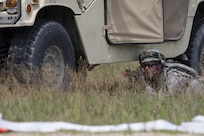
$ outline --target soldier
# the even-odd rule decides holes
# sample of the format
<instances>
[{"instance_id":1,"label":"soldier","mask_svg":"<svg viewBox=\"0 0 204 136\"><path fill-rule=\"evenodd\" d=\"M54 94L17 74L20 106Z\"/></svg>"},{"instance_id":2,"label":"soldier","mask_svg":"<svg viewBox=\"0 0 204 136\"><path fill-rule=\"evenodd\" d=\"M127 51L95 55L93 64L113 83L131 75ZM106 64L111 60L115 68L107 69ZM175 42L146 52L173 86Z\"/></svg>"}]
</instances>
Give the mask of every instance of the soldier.
<instances>
[{"instance_id":1,"label":"soldier","mask_svg":"<svg viewBox=\"0 0 204 136\"><path fill-rule=\"evenodd\" d=\"M200 91L203 86L201 78L199 76L195 70L183 64L172 62L167 62L164 55L159 51L155 49L149 49L151 50L144 51L139 57L139 62L141 66L136 70L134 71L127 69L125 70L124 75L130 79L134 78L138 86L139 85L143 87L146 92L151 93L156 93L161 92L170 94L175 93L183 92L183 90L190 89L194 91Z\"/></svg>"}]
</instances>

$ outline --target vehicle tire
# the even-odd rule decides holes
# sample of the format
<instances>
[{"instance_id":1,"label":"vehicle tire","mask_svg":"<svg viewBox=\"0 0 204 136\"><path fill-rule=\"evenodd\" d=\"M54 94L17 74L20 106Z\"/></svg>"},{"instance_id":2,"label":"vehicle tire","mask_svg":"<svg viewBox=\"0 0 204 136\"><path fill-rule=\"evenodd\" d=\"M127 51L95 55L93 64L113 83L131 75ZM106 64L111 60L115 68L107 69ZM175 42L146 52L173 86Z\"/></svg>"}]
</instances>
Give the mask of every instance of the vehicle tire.
<instances>
[{"instance_id":1,"label":"vehicle tire","mask_svg":"<svg viewBox=\"0 0 204 136\"><path fill-rule=\"evenodd\" d=\"M186 50L186 54L188 58L189 62L189 66L193 68L201 75L203 74L204 70L204 19L201 19L201 20L197 22L194 26L192 31L191 38L190 40L188 49Z\"/></svg>"},{"instance_id":2,"label":"vehicle tire","mask_svg":"<svg viewBox=\"0 0 204 136\"><path fill-rule=\"evenodd\" d=\"M2 70L6 65L6 59L8 55L8 47L1 34L0 37L0 69Z\"/></svg>"},{"instance_id":3,"label":"vehicle tire","mask_svg":"<svg viewBox=\"0 0 204 136\"><path fill-rule=\"evenodd\" d=\"M15 34L11 43L8 53L8 66L12 68L13 64L18 66L21 65L25 65L31 75L35 75L35 68L39 68L43 71L42 75L44 80L49 84L57 88L61 86L64 80L69 76L65 70L65 66L68 66L72 70L74 70L76 66L75 61L75 56L73 46L69 35L62 25L56 22L47 20L40 20L33 26L25 29ZM22 81L20 77L19 73L22 74L21 69L17 69L20 67L14 67L13 74L18 80ZM48 74L51 76L48 78ZM32 78L33 81L33 77Z\"/></svg>"}]
</instances>

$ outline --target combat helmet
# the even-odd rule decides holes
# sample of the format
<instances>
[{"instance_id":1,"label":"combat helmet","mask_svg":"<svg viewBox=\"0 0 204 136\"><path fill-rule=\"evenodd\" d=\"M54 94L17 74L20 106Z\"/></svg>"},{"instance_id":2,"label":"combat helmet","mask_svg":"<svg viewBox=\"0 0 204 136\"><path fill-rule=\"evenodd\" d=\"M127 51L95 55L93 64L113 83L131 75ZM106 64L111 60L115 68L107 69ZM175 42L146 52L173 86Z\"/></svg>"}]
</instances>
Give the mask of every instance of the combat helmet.
<instances>
[{"instance_id":1,"label":"combat helmet","mask_svg":"<svg viewBox=\"0 0 204 136\"><path fill-rule=\"evenodd\" d=\"M164 56L159 50L155 49L150 49L148 50L143 52L139 57L139 62L142 66L144 63L155 61L158 61L164 65L165 65L165 62L166 60Z\"/></svg>"}]
</instances>

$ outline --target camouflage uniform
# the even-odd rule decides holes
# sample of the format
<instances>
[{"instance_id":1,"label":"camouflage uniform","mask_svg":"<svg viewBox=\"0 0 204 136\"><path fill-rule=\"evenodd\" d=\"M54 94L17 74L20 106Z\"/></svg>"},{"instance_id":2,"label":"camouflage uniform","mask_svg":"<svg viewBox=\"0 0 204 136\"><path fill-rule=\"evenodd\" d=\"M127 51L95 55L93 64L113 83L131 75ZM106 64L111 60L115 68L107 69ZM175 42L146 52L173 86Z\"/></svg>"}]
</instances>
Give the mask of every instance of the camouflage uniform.
<instances>
[{"instance_id":1,"label":"camouflage uniform","mask_svg":"<svg viewBox=\"0 0 204 136\"><path fill-rule=\"evenodd\" d=\"M150 81L152 80L146 79L143 75L142 68L140 67L135 71L133 71L129 70L129 76L134 77L136 86L139 86L139 88L143 88L146 92L151 94L158 93L172 94L185 92L187 91L198 92L202 90L203 88L203 82L202 84L203 79L200 77L199 76L195 70L183 64L177 63L170 63L165 61L163 64L164 66L163 71L160 75L159 80L155 81Z\"/></svg>"},{"instance_id":2,"label":"camouflage uniform","mask_svg":"<svg viewBox=\"0 0 204 136\"><path fill-rule=\"evenodd\" d=\"M195 70L185 65L176 63L170 63L170 67L168 63L167 64L167 70L165 69L163 70L166 70L165 82L164 86L165 85L167 89L167 92L171 94L174 93L179 93L185 91L190 90L194 92L198 92L202 90L203 86L202 80L199 76Z\"/></svg>"},{"instance_id":3,"label":"camouflage uniform","mask_svg":"<svg viewBox=\"0 0 204 136\"><path fill-rule=\"evenodd\" d=\"M182 93L188 91L197 92L201 91L204 87L203 86L203 79L197 75L196 71L189 67L182 64L172 63L171 66L167 66L169 65L168 63L166 67L165 65L163 72L161 73L158 81L153 81L146 79L145 78L140 70L141 69L135 71L131 71L132 74L128 75L134 78L136 86L141 89L142 88L146 93L151 94L157 93L172 94ZM172 66L175 65L176 67Z\"/></svg>"}]
</instances>

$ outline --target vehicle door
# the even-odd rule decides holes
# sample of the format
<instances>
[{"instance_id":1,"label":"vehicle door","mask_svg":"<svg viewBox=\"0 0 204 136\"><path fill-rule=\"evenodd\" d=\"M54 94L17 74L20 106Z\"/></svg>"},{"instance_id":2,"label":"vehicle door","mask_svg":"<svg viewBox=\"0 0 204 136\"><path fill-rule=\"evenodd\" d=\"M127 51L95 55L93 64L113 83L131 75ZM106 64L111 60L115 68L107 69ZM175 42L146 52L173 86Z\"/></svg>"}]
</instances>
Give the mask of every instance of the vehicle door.
<instances>
[{"instance_id":1,"label":"vehicle door","mask_svg":"<svg viewBox=\"0 0 204 136\"><path fill-rule=\"evenodd\" d=\"M112 45L116 44L133 43L161 43L168 40L179 40L184 33L187 16L188 6L188 0L105 0L105 19L106 39L108 43Z\"/></svg>"}]
</instances>

